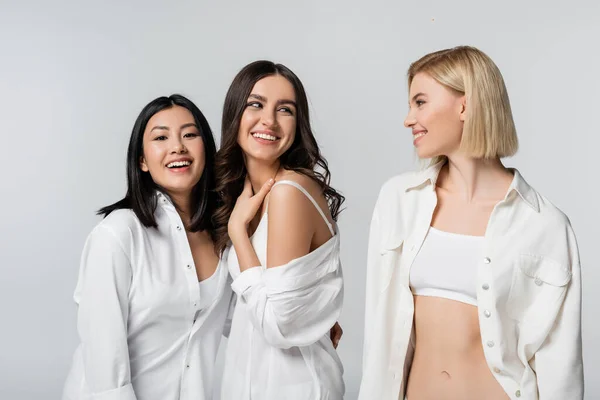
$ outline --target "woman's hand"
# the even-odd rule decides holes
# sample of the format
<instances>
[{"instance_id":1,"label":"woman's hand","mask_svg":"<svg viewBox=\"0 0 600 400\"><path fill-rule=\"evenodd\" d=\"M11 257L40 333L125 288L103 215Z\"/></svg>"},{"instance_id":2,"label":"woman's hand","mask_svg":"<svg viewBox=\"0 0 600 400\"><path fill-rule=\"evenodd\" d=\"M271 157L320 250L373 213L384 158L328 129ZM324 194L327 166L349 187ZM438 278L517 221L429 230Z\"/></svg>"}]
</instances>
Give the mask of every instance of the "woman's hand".
<instances>
[{"instance_id":1,"label":"woman's hand","mask_svg":"<svg viewBox=\"0 0 600 400\"><path fill-rule=\"evenodd\" d=\"M274 181L273 179L268 180L256 194L253 194L252 186L248 177L246 177L243 191L238 198L230 217L228 225L228 232L231 239L233 241L245 234L248 238L248 225L253 220L261 206L266 196L272 188Z\"/></svg>"}]
</instances>

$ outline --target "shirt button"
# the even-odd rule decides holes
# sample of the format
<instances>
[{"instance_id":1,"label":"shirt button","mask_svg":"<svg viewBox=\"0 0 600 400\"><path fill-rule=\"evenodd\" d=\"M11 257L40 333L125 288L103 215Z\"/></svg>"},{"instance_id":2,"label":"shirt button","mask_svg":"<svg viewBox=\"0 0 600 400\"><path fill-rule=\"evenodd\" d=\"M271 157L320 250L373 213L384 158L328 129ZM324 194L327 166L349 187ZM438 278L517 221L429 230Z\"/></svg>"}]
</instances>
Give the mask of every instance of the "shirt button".
<instances>
[{"instance_id":1,"label":"shirt button","mask_svg":"<svg viewBox=\"0 0 600 400\"><path fill-rule=\"evenodd\" d=\"M491 263L491 259L489 257L485 257L483 261L484 261L485 264L489 264Z\"/></svg>"},{"instance_id":2,"label":"shirt button","mask_svg":"<svg viewBox=\"0 0 600 400\"><path fill-rule=\"evenodd\" d=\"M543 283L543 281L538 277L536 277L534 282L536 282L534 283L538 286L541 286Z\"/></svg>"},{"instance_id":3,"label":"shirt button","mask_svg":"<svg viewBox=\"0 0 600 400\"><path fill-rule=\"evenodd\" d=\"M190 367L189 363L187 366L186 364L186 368L190 368Z\"/></svg>"},{"instance_id":4,"label":"shirt button","mask_svg":"<svg viewBox=\"0 0 600 400\"><path fill-rule=\"evenodd\" d=\"M484 312L484 316L487 318L489 318L491 316L491 312L489 310L485 310Z\"/></svg>"},{"instance_id":5,"label":"shirt button","mask_svg":"<svg viewBox=\"0 0 600 400\"><path fill-rule=\"evenodd\" d=\"M191 269L191 265L189 263L187 266L188 269Z\"/></svg>"},{"instance_id":6,"label":"shirt button","mask_svg":"<svg viewBox=\"0 0 600 400\"><path fill-rule=\"evenodd\" d=\"M176 226L176 229L179 231L181 231L181 226L177 225L179 226Z\"/></svg>"},{"instance_id":7,"label":"shirt button","mask_svg":"<svg viewBox=\"0 0 600 400\"><path fill-rule=\"evenodd\" d=\"M483 291L484 290L488 290L489 289L489 285L486 283L485 282L482 286Z\"/></svg>"},{"instance_id":8,"label":"shirt button","mask_svg":"<svg viewBox=\"0 0 600 400\"><path fill-rule=\"evenodd\" d=\"M197 305L197 303L193 303L193 306L196 307Z\"/></svg>"},{"instance_id":9,"label":"shirt button","mask_svg":"<svg viewBox=\"0 0 600 400\"><path fill-rule=\"evenodd\" d=\"M495 343L492 341L488 341L487 344L487 346L491 348L494 347Z\"/></svg>"},{"instance_id":10,"label":"shirt button","mask_svg":"<svg viewBox=\"0 0 600 400\"><path fill-rule=\"evenodd\" d=\"M502 371L497 367L494 367L493 371L497 374L498 374Z\"/></svg>"},{"instance_id":11,"label":"shirt button","mask_svg":"<svg viewBox=\"0 0 600 400\"><path fill-rule=\"evenodd\" d=\"M521 394L520 390L518 390L515 392L515 396L519 398L520 396L521 398Z\"/></svg>"}]
</instances>

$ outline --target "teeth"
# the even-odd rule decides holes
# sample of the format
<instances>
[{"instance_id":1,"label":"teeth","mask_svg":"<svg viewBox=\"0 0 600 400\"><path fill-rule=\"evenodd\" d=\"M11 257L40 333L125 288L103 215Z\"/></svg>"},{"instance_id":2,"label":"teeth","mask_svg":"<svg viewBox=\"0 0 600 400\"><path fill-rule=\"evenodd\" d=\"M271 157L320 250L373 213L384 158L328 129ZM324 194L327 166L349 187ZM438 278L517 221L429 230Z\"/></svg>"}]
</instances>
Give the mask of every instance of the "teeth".
<instances>
[{"instance_id":1,"label":"teeth","mask_svg":"<svg viewBox=\"0 0 600 400\"><path fill-rule=\"evenodd\" d=\"M252 133L253 137L261 138L262 139L266 140L273 141L277 140L277 137L271 135L260 133Z\"/></svg>"},{"instance_id":2,"label":"teeth","mask_svg":"<svg viewBox=\"0 0 600 400\"><path fill-rule=\"evenodd\" d=\"M190 161L177 161L175 162L170 163L166 166L169 168L178 167L188 166L192 164L191 163Z\"/></svg>"},{"instance_id":3,"label":"teeth","mask_svg":"<svg viewBox=\"0 0 600 400\"><path fill-rule=\"evenodd\" d=\"M425 135L427 133L422 132L424 133L419 133L415 135L414 134L414 138L415 140Z\"/></svg>"}]
</instances>

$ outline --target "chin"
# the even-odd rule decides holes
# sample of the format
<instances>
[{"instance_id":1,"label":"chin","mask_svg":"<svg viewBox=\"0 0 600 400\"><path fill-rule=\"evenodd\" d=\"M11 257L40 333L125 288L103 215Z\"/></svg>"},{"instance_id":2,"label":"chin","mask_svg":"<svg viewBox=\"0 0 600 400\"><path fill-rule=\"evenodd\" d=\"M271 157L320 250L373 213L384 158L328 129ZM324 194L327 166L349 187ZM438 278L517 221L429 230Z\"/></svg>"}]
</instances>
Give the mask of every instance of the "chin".
<instances>
[{"instance_id":1,"label":"chin","mask_svg":"<svg viewBox=\"0 0 600 400\"><path fill-rule=\"evenodd\" d=\"M246 152L246 156L261 162L270 163L274 162L279 159L279 157L283 154L279 152L267 151L251 151L247 153Z\"/></svg>"},{"instance_id":2,"label":"chin","mask_svg":"<svg viewBox=\"0 0 600 400\"><path fill-rule=\"evenodd\" d=\"M189 180L183 180L175 182L171 181L164 185L161 185L167 192L177 194L189 194L198 183L200 179L191 179Z\"/></svg>"}]
</instances>

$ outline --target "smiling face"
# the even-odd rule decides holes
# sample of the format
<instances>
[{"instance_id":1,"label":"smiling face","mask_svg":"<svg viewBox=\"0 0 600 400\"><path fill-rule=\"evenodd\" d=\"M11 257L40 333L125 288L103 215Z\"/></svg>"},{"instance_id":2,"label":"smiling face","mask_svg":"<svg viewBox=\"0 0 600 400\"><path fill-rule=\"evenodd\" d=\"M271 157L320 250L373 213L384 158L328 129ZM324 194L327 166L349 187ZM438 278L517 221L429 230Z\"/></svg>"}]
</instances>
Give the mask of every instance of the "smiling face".
<instances>
[{"instance_id":1,"label":"smiling face","mask_svg":"<svg viewBox=\"0 0 600 400\"><path fill-rule=\"evenodd\" d=\"M143 139L143 156L140 162L140 167L144 172L148 172L156 184L161 187L170 195L189 195L202 176L205 165L204 143L193 116L190 111L183 107L174 106L157 113L150 118L145 129Z\"/></svg>"},{"instance_id":2,"label":"smiling face","mask_svg":"<svg viewBox=\"0 0 600 400\"><path fill-rule=\"evenodd\" d=\"M405 127L412 129L413 141L419 157L427 159L439 156L448 156L457 152L460 148L466 112L465 96L458 93L442 85L426 73L417 73L411 82L409 94L409 112L404 123Z\"/></svg>"},{"instance_id":3,"label":"smiling face","mask_svg":"<svg viewBox=\"0 0 600 400\"><path fill-rule=\"evenodd\" d=\"M276 162L293 144L296 132L296 118L297 112L295 91L291 83L285 78L280 75L271 75L257 81L248 97L245 109L241 117L237 140L246 157L270 163Z\"/></svg>"}]
</instances>

